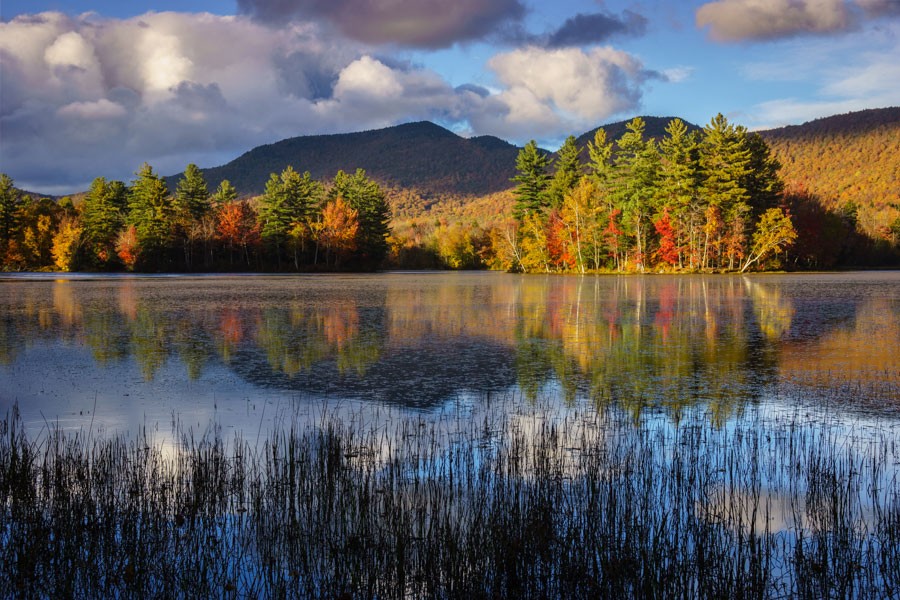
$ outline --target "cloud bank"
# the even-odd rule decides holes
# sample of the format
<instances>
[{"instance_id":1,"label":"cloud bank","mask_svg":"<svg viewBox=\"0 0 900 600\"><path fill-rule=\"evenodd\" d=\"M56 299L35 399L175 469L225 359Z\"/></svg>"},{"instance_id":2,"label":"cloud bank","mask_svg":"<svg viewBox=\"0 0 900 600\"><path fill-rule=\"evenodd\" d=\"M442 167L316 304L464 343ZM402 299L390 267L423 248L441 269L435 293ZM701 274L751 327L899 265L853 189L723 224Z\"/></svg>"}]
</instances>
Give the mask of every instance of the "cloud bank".
<instances>
[{"instance_id":1,"label":"cloud bank","mask_svg":"<svg viewBox=\"0 0 900 600\"><path fill-rule=\"evenodd\" d=\"M369 44L397 44L405 46L428 48L446 47L458 42L482 38L504 23L520 20L526 12L521 0L262 0L237 0L239 10L263 22L280 24L296 18L327 21L349 38Z\"/></svg>"},{"instance_id":2,"label":"cloud bank","mask_svg":"<svg viewBox=\"0 0 900 600\"><path fill-rule=\"evenodd\" d=\"M301 21L276 29L244 16L226 17L206 14L152 13L126 20L44 13L0 23L0 160L0 170L11 175L20 186L49 194L82 190L96 176L128 180L141 162L147 161L164 174L180 171L190 161L206 167L221 164L257 145L299 135L356 131L427 118L475 134L495 134L512 140L553 139L590 127L617 113L636 110L646 83L653 77L634 56L610 48L578 49L529 47L496 55L487 63L498 84L489 88L468 84L455 87L434 71L381 57L366 46L323 32L319 26Z\"/></svg>"},{"instance_id":3,"label":"cloud bank","mask_svg":"<svg viewBox=\"0 0 900 600\"><path fill-rule=\"evenodd\" d=\"M900 2L896 0L856 0L852 2L845 0L717 0L702 5L697 9L695 17L696 25L701 28L708 27L710 36L713 40L723 42L734 42L778 39L809 34L819 35L845 32L856 28L865 19L879 18L900 15Z\"/></svg>"}]
</instances>

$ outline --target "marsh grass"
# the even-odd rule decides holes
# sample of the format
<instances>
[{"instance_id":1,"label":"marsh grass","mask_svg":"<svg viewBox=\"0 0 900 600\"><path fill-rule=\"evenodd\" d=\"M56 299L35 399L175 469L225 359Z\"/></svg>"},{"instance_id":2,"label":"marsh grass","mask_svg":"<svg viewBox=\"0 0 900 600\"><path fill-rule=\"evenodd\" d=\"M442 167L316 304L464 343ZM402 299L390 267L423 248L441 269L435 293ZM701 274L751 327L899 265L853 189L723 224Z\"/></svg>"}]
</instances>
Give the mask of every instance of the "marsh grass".
<instances>
[{"instance_id":1,"label":"marsh grass","mask_svg":"<svg viewBox=\"0 0 900 600\"><path fill-rule=\"evenodd\" d=\"M174 452L145 432L133 437L102 437L53 430L30 440L14 410L0 425L0 597L21 597L582 598L609 597L677 598L896 597L900 590L900 446L889 428L856 433L782 416L764 424L751 417L717 429L702 414L686 415L675 425L636 427L631 419L589 409L556 410L534 406L488 411L473 419L456 416L340 419L326 415L310 426L295 422L259 441L228 440L216 429L198 438L182 430Z\"/></svg>"}]
</instances>

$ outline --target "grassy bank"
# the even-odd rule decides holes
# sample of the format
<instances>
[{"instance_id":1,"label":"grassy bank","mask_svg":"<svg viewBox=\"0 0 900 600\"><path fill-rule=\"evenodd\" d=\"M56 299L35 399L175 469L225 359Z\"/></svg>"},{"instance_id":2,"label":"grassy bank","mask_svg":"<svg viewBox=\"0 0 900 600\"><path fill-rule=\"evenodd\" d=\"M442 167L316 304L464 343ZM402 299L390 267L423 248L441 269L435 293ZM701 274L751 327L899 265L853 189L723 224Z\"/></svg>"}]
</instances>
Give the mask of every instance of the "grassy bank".
<instances>
[{"instance_id":1,"label":"grassy bank","mask_svg":"<svg viewBox=\"0 0 900 600\"><path fill-rule=\"evenodd\" d=\"M900 455L896 433L887 429L853 434L788 418L764 424L752 418L724 428L711 427L703 415L689 416L673 427L635 427L631 421L591 410L558 412L533 407L523 412L498 411L475 419L406 417L378 422L324 417L314 425L290 425L263 441L227 440L216 431L198 438L182 431L175 447L155 441L148 433L129 438L54 431L29 439L15 413L0 423L0 597L193 597L494 598L895 597L900 591L900 485L895 474Z\"/></svg>"}]
</instances>

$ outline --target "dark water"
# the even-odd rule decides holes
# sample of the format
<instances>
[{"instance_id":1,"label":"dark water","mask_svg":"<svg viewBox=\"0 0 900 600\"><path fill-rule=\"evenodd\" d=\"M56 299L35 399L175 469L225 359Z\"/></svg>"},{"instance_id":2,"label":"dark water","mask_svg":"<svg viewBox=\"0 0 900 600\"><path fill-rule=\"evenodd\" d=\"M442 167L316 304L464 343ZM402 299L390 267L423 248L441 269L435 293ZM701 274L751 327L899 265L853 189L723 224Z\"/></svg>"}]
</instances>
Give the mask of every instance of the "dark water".
<instances>
[{"instance_id":1,"label":"dark water","mask_svg":"<svg viewBox=\"0 0 900 600\"><path fill-rule=\"evenodd\" d=\"M865 273L740 276L654 276L544 277L492 273L388 274L350 276L4 277L0 284L0 413L17 403L31 427L53 422L65 427L125 430L166 425L174 420L202 427L212 419L253 432L283 414L286 406L345 406L433 412L510 393L524 402L552 396L562 404L613 405L636 416L655 414L674 420L699 406L722 424L751 406L774 405L790 410L827 409L832 416L895 418L900 412L900 273Z\"/></svg>"}]
</instances>

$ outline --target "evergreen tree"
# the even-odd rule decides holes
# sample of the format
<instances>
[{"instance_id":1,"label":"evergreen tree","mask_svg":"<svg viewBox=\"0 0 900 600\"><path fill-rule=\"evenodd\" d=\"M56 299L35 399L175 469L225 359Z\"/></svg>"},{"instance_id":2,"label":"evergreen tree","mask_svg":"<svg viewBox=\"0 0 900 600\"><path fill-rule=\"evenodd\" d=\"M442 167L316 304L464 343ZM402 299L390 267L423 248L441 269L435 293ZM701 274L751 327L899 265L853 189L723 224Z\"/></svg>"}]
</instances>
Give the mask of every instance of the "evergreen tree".
<instances>
[{"instance_id":1,"label":"evergreen tree","mask_svg":"<svg viewBox=\"0 0 900 600\"><path fill-rule=\"evenodd\" d=\"M639 270L644 271L646 256L646 233L653 213L658 192L659 162L659 154L654 141L644 139L645 122L640 117L636 117L626 125L627 130L618 143L619 148L614 165L614 196L623 210L624 217L633 231L637 254L636 259Z\"/></svg>"},{"instance_id":2,"label":"evergreen tree","mask_svg":"<svg viewBox=\"0 0 900 600\"><path fill-rule=\"evenodd\" d=\"M96 261L103 266L115 257L115 244L118 234L124 223L124 214L127 203L127 191L123 183L119 181L108 182L104 177L97 177L93 182L81 205L82 214L83 240L91 261Z\"/></svg>"},{"instance_id":3,"label":"evergreen tree","mask_svg":"<svg viewBox=\"0 0 900 600\"><path fill-rule=\"evenodd\" d=\"M158 268L163 266L165 252L171 242L171 231L174 214L164 179L154 172L150 164L144 163L136 173L137 177L132 183L129 193L129 212L125 222L129 225L133 225L142 258L146 259L148 266Z\"/></svg>"},{"instance_id":4,"label":"evergreen tree","mask_svg":"<svg viewBox=\"0 0 900 600\"><path fill-rule=\"evenodd\" d=\"M687 126L679 119L673 119L666 128L667 135L660 143L661 166L660 171L660 198L664 210L668 209L671 220L667 220L672 228L672 233L676 239L675 246L684 250L689 265L692 269L698 267L698 237L702 223L703 207L699 200L699 180L700 174L697 136L688 131ZM678 251L680 261L683 253Z\"/></svg>"},{"instance_id":5,"label":"evergreen tree","mask_svg":"<svg viewBox=\"0 0 900 600\"><path fill-rule=\"evenodd\" d=\"M359 223L357 250L360 263L363 267L373 269L378 267L387 255L388 247L387 238L389 234L390 210L383 192L375 181L368 178L364 169L358 169L353 176L341 171L337 173L328 194L328 200L332 201L340 197L356 212Z\"/></svg>"},{"instance_id":6,"label":"evergreen tree","mask_svg":"<svg viewBox=\"0 0 900 600\"><path fill-rule=\"evenodd\" d=\"M546 172L547 164L547 156L538 149L535 141L531 139L518 154L516 165L518 173L512 180L519 183L515 191L516 201L513 212L516 219L521 222L527 214L541 212L548 202L547 191L549 177Z\"/></svg>"},{"instance_id":7,"label":"evergreen tree","mask_svg":"<svg viewBox=\"0 0 900 600\"><path fill-rule=\"evenodd\" d=\"M589 161L588 166L589 176L598 190L602 193L608 191L610 185L613 177L613 167L612 163L613 153L613 146L612 142L607 140L607 136L606 132L603 128L599 128L595 133L593 141L588 142L588 149Z\"/></svg>"},{"instance_id":8,"label":"evergreen tree","mask_svg":"<svg viewBox=\"0 0 900 600\"><path fill-rule=\"evenodd\" d=\"M228 179L224 179L220 183L215 193L212 197L211 200L214 205L220 208L237 200L238 196L237 191Z\"/></svg>"},{"instance_id":9,"label":"evergreen tree","mask_svg":"<svg viewBox=\"0 0 900 600\"><path fill-rule=\"evenodd\" d=\"M206 182L201 171L194 163L187 165L183 176L178 182L175 195L175 208L180 212L189 214L192 221L200 221L210 209L210 196Z\"/></svg>"},{"instance_id":10,"label":"evergreen tree","mask_svg":"<svg viewBox=\"0 0 900 600\"><path fill-rule=\"evenodd\" d=\"M709 215L719 214L715 218L708 219L704 235L703 266L709 266L710 248L718 250L720 267L724 265L722 258L727 258L730 267L734 266L735 260L740 258L746 243L746 231L749 224L749 203L750 195L745 185L749 176L751 155L747 145L746 129L730 124L722 114L718 114L704 129L704 135L700 150L700 162L703 172L701 190Z\"/></svg>"},{"instance_id":11,"label":"evergreen tree","mask_svg":"<svg viewBox=\"0 0 900 600\"><path fill-rule=\"evenodd\" d=\"M7 250L16 232L17 222L17 215L21 199L21 194L14 186L13 180L7 174L0 174L0 259Z\"/></svg>"},{"instance_id":12,"label":"evergreen tree","mask_svg":"<svg viewBox=\"0 0 900 600\"><path fill-rule=\"evenodd\" d=\"M557 169L549 183L547 194L550 208L560 208L566 195L574 189L581 176L581 167L579 157L580 151L576 143L576 137L569 135L558 151L555 163Z\"/></svg>"},{"instance_id":13,"label":"evergreen tree","mask_svg":"<svg viewBox=\"0 0 900 600\"><path fill-rule=\"evenodd\" d=\"M302 176L294 170L292 166L288 166L282 172L280 176L272 173L260 200L259 215L261 225L261 237L274 251L279 265L283 249L291 243L294 266L299 269L300 254L305 250L305 242L309 237L310 227L322 201L323 189L320 183L312 179L309 172L305 172Z\"/></svg>"}]
</instances>

